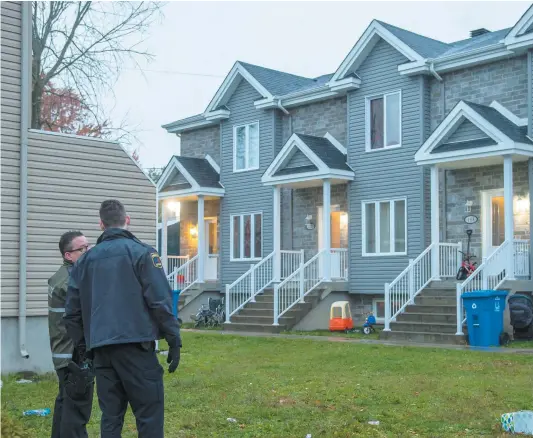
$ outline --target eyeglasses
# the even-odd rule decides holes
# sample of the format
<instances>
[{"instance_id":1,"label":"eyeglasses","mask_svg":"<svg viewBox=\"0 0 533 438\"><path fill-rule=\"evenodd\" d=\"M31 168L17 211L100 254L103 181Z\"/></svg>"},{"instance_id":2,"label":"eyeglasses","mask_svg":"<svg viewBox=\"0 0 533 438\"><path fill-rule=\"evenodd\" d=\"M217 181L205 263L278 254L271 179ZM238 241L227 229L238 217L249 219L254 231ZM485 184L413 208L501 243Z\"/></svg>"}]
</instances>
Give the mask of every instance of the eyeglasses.
<instances>
[{"instance_id":1,"label":"eyeglasses","mask_svg":"<svg viewBox=\"0 0 533 438\"><path fill-rule=\"evenodd\" d=\"M85 252L88 250L90 245L86 245L79 248L68 251L69 252L71 253L76 252L84 253Z\"/></svg>"}]
</instances>

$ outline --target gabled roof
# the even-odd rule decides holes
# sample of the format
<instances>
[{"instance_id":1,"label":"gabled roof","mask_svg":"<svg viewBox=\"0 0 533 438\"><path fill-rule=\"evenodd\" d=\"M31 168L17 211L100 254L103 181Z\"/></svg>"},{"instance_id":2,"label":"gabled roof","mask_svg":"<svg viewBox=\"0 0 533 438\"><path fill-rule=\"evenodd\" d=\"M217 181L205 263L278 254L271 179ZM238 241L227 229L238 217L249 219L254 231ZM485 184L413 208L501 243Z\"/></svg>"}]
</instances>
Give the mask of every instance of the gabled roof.
<instances>
[{"instance_id":1,"label":"gabled roof","mask_svg":"<svg viewBox=\"0 0 533 438\"><path fill-rule=\"evenodd\" d=\"M415 163L420 164L433 164L491 157L507 154L515 154L533 156L533 142L527 135L527 120L520 119L497 102L493 102L490 106L482 105L466 101L460 101L437 127L415 155ZM477 129L480 135L462 140L452 141L445 140L466 121L470 122Z\"/></svg>"},{"instance_id":2,"label":"gabled roof","mask_svg":"<svg viewBox=\"0 0 533 438\"><path fill-rule=\"evenodd\" d=\"M328 133L323 137L319 137L295 133L287 141L263 175L262 182L267 185L282 184L287 184L324 179L345 180L353 180L354 176L353 170L348 166L347 161L346 149L332 136ZM302 154L301 158L297 164L291 164L295 154Z\"/></svg>"},{"instance_id":3,"label":"gabled roof","mask_svg":"<svg viewBox=\"0 0 533 438\"><path fill-rule=\"evenodd\" d=\"M157 184L157 189L159 197L181 197L202 195L211 196L224 196L224 188L220 182L220 170L218 166L208 154L205 158L197 158L177 156L173 156L165 168Z\"/></svg>"},{"instance_id":4,"label":"gabled roof","mask_svg":"<svg viewBox=\"0 0 533 438\"><path fill-rule=\"evenodd\" d=\"M517 22L508 32L505 37L505 44L511 48L520 48L527 45L530 45L533 39L533 35L531 34L530 29L533 24L533 6L530 6L528 9Z\"/></svg>"}]
</instances>

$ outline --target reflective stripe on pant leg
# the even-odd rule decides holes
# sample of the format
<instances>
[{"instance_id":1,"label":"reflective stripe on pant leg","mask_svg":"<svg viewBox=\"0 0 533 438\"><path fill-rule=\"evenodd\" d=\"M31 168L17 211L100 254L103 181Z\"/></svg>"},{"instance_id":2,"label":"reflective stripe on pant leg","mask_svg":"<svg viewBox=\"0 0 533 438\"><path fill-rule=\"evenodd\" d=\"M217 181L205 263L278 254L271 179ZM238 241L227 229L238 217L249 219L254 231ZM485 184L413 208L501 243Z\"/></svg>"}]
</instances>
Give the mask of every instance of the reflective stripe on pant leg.
<instances>
[{"instance_id":1,"label":"reflective stripe on pant leg","mask_svg":"<svg viewBox=\"0 0 533 438\"><path fill-rule=\"evenodd\" d=\"M64 353L52 353L52 358L63 359L70 359L72 358L72 354Z\"/></svg>"}]
</instances>

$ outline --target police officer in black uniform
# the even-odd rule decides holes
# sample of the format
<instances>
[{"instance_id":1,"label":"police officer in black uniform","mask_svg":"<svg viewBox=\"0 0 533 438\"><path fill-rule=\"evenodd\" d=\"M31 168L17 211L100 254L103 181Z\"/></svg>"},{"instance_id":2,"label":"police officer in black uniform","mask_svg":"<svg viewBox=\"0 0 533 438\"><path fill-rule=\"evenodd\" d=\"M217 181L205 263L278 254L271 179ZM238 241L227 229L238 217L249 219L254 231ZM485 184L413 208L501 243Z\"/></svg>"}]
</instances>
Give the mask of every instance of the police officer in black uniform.
<instances>
[{"instance_id":1,"label":"police officer in black uniform","mask_svg":"<svg viewBox=\"0 0 533 438\"><path fill-rule=\"evenodd\" d=\"M106 200L100 206L100 226L104 231L93 248L80 258L71 273L68 289L65 318L67 329L75 345L84 344L92 354L99 403L102 411L101 428L101 438L120 437L128 401L136 418L139 438L164 438L164 414L163 369L159 363L155 350L155 340L165 338L169 346L168 362L171 374L178 367L180 359L181 338L177 319L173 313L171 291L159 256L154 249L138 240L127 228L130 222L123 205L118 200Z\"/></svg>"}]
</instances>

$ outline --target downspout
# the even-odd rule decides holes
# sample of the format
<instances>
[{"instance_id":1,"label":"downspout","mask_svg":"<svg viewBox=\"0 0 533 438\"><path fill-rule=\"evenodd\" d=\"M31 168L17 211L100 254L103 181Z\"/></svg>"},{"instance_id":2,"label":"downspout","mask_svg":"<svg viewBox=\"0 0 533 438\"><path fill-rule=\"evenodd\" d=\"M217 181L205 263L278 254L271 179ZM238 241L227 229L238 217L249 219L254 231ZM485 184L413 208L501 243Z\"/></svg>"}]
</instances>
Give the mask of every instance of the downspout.
<instances>
[{"instance_id":1,"label":"downspout","mask_svg":"<svg viewBox=\"0 0 533 438\"><path fill-rule=\"evenodd\" d=\"M19 296L18 309L19 339L20 353L23 358L29 358L29 354L26 348L26 321L27 281L27 233L28 211L27 191L28 185L28 173L27 169L28 161L28 139L30 111L29 98L30 83L31 55L30 25L31 17L31 3L27 2L22 2L22 29L21 86L20 163L20 200L19 247L20 254L19 257Z\"/></svg>"},{"instance_id":2,"label":"downspout","mask_svg":"<svg viewBox=\"0 0 533 438\"><path fill-rule=\"evenodd\" d=\"M293 227L294 229L293 220L293 189L289 189L289 210L288 214L290 219L289 221L290 227L290 250L294 249L293 248ZM289 138L293 134L292 119L292 115L288 112L286 108L283 107L281 103L281 99L277 99L277 105L280 110L288 116L289 128Z\"/></svg>"}]
</instances>

